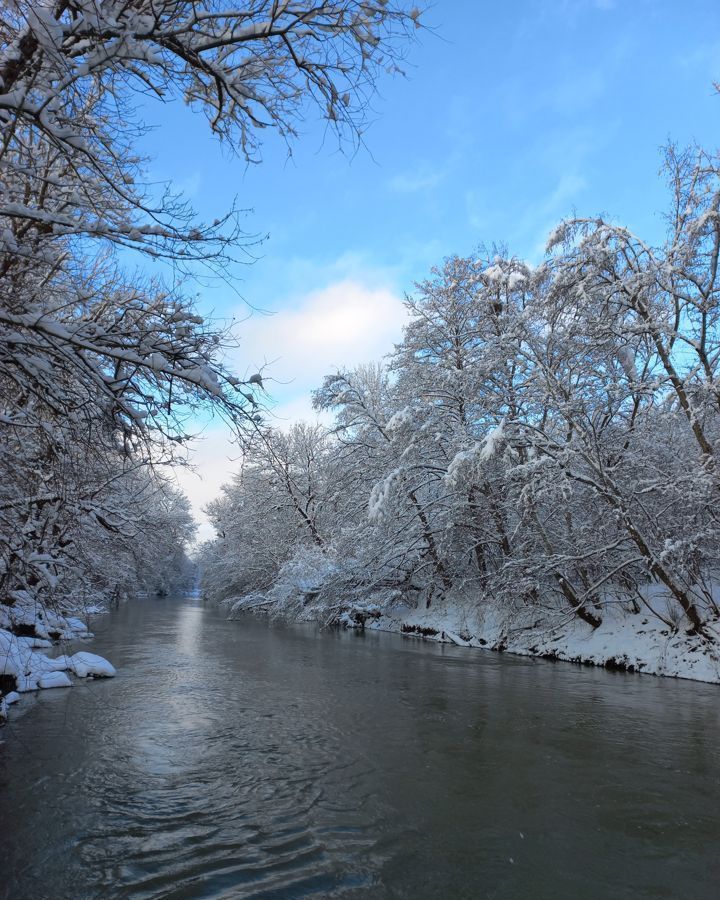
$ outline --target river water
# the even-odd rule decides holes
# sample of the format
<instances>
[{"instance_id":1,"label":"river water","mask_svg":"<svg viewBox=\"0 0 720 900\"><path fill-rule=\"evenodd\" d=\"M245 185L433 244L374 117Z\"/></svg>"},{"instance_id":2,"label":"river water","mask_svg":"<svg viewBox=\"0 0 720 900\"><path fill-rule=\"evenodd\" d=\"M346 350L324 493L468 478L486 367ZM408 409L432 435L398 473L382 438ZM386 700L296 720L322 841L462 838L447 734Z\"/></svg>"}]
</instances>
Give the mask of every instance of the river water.
<instances>
[{"instance_id":1,"label":"river water","mask_svg":"<svg viewBox=\"0 0 720 900\"><path fill-rule=\"evenodd\" d=\"M653 898L716 900L720 895L720 688L424 643L387 634L330 631L273 625L253 617L228 623L216 609L189 599L133 602L93 623L97 638L85 648L108 656L120 672L114 680L89 682L27 698L0 737L0 896L8 900L78 898L425 898L516 900L605 900Z\"/></svg>"}]
</instances>

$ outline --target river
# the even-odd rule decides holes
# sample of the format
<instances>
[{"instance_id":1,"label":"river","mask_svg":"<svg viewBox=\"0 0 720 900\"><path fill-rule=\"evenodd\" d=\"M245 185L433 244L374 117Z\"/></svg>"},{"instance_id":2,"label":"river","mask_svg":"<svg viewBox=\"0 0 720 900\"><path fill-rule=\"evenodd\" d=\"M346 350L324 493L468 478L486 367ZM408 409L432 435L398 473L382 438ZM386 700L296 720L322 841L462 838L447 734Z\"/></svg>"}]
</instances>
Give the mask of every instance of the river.
<instances>
[{"instance_id":1,"label":"river","mask_svg":"<svg viewBox=\"0 0 720 900\"><path fill-rule=\"evenodd\" d=\"M189 599L133 602L93 622L96 640L82 647L107 656L119 670L117 678L27 696L0 737L0 896L9 900L101 898L408 898L520 900L717 899L720 894L720 689L716 686L625 674L433 644L394 635L272 625L251 617L227 623L219 610Z\"/></svg>"}]
</instances>

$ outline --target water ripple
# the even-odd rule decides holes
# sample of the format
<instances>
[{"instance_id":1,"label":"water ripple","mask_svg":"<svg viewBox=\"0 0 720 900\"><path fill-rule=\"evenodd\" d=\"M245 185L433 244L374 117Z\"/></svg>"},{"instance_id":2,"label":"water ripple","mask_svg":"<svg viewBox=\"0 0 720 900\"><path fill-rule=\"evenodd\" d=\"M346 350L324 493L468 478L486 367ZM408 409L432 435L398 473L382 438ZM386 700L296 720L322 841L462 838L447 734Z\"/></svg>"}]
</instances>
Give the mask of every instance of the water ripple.
<instances>
[{"instance_id":1,"label":"water ripple","mask_svg":"<svg viewBox=\"0 0 720 900\"><path fill-rule=\"evenodd\" d=\"M407 642L388 636L274 628L253 620L226 623L214 612L193 604L147 603L121 608L96 644L119 668L118 678L38 700L17 725L23 739L0 744L0 850L3 860L1 900L290 900L307 897L359 900L465 898L588 900L691 897L695 900L717 900L720 788L716 756L720 735L717 688L627 676Z\"/></svg>"}]
</instances>

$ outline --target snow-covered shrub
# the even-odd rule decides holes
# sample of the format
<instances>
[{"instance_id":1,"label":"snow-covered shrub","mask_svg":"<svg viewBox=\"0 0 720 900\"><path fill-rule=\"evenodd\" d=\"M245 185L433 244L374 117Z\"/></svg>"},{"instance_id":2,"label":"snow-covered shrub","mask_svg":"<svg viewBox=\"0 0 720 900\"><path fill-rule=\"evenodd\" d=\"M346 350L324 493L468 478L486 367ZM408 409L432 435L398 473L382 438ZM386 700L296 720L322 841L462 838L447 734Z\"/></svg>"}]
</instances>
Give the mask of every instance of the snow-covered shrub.
<instances>
[{"instance_id":1,"label":"snow-covered shrub","mask_svg":"<svg viewBox=\"0 0 720 900\"><path fill-rule=\"evenodd\" d=\"M272 586L266 595L269 602L272 615L304 619L313 619L317 617L318 608L322 606L321 597L327 582L336 570L336 563L322 549L309 547L300 550L282 566Z\"/></svg>"}]
</instances>

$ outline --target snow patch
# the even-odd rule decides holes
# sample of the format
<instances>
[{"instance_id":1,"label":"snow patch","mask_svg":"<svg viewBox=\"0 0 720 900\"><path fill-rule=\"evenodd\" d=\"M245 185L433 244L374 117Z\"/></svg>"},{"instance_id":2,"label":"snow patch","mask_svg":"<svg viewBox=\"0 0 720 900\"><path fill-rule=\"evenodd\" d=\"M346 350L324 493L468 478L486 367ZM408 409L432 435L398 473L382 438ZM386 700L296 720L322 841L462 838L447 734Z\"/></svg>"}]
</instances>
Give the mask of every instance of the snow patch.
<instances>
[{"instance_id":1,"label":"snow patch","mask_svg":"<svg viewBox=\"0 0 720 900\"><path fill-rule=\"evenodd\" d=\"M57 661L63 660L64 668L71 671L77 676L83 678L91 676L94 677L113 677L117 674L115 668L103 657L87 652L79 652L71 656L60 656Z\"/></svg>"},{"instance_id":2,"label":"snow patch","mask_svg":"<svg viewBox=\"0 0 720 900\"><path fill-rule=\"evenodd\" d=\"M504 651L509 653L591 665L633 673L650 674L720 684L720 623L706 624L706 638L690 635L681 627L674 631L650 615L605 611L602 624L596 630L577 618L537 621L537 610L530 610L525 619L515 611L512 616L490 602L478 607L469 598L449 597L435 608L428 610L400 607L373 620L366 627L462 646Z\"/></svg>"},{"instance_id":3,"label":"snow patch","mask_svg":"<svg viewBox=\"0 0 720 900\"><path fill-rule=\"evenodd\" d=\"M61 671L53 671L42 675L38 680L38 687L42 689L46 689L64 687L71 687L72 683L66 673Z\"/></svg>"}]
</instances>

